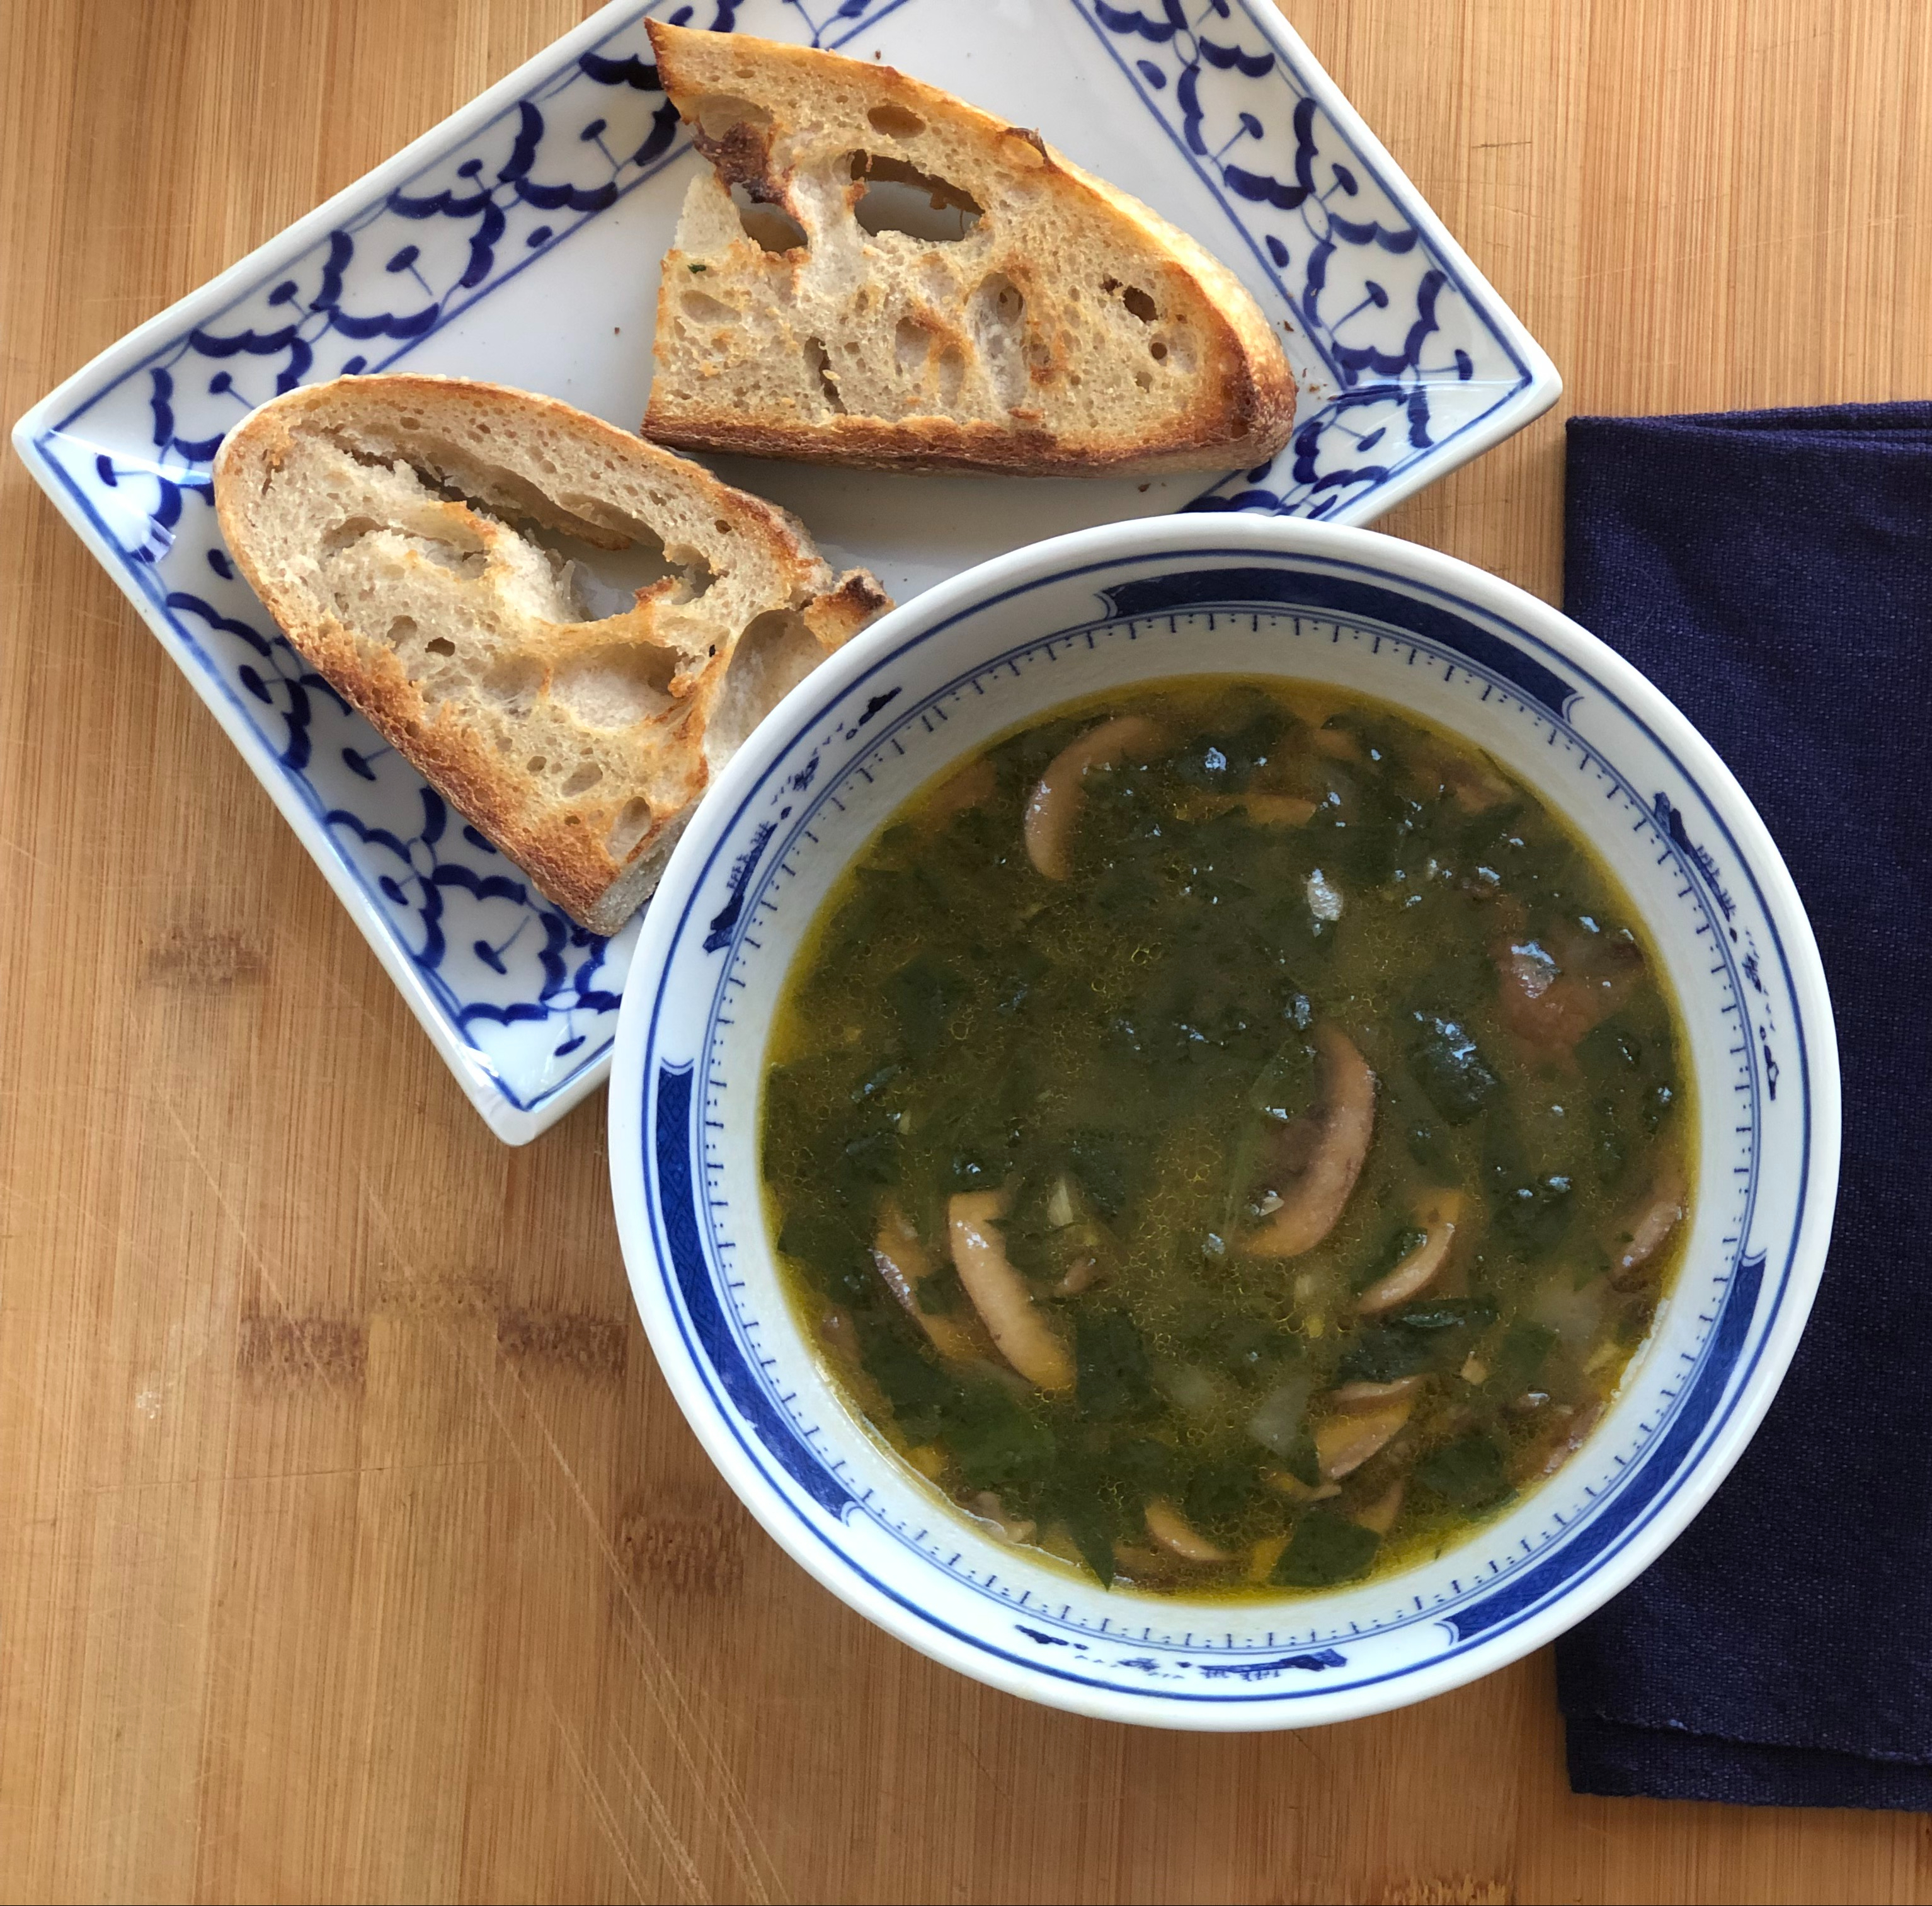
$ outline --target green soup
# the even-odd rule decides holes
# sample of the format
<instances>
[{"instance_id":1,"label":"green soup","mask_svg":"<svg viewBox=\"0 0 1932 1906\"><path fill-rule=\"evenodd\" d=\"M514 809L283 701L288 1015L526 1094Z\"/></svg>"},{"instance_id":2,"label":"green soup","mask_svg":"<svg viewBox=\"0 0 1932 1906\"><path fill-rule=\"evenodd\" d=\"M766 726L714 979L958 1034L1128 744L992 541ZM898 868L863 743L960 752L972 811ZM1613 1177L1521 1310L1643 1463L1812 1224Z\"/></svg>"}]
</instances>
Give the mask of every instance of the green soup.
<instances>
[{"instance_id":1,"label":"green soup","mask_svg":"<svg viewBox=\"0 0 1932 1906\"><path fill-rule=\"evenodd\" d=\"M793 965L775 1025L763 1112L762 1160L776 1247L806 1330L850 1403L921 1475L994 1530L1117 1585L1198 1595L1318 1589L1431 1555L1553 1471L1587 1435L1651 1323L1686 1229L1692 1124L1673 1004L1631 904L1603 866L1538 798L1470 746L1364 697L1280 683L1201 677L1067 707L1006 738L901 809L839 881Z\"/></svg>"}]
</instances>

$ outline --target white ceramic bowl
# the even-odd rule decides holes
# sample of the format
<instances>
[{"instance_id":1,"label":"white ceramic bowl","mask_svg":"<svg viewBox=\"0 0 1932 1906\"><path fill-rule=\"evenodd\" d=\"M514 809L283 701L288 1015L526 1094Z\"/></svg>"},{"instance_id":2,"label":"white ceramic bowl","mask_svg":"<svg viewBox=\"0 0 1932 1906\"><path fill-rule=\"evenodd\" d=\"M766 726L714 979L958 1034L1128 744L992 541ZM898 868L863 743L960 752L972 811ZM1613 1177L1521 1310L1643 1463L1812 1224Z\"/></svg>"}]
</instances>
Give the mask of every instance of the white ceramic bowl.
<instances>
[{"instance_id":1,"label":"white ceramic bowl","mask_svg":"<svg viewBox=\"0 0 1932 1906\"><path fill-rule=\"evenodd\" d=\"M1781 1379L1813 1298L1830 1228L1839 1150L1839 1081L1828 1000L1811 932L1778 852L1736 782L1682 716L1630 665L1544 602L1452 559L1377 534L1295 521L1174 516L1079 532L982 565L892 614L826 664L766 720L700 808L650 911L623 1004L611 1089L610 1159L632 1288L662 1370L700 1439L753 1513L805 1568L864 1614L934 1658L1015 1694L1094 1715L1175 1727L1241 1730L1330 1721L1396 1706L1468 1682L1551 1639L1630 1581L1681 1530L1735 1461ZM783 1295L766 1235L758 1163L758 1103L769 1023L794 951L838 872L904 797L991 737L1057 705L1112 686L1201 672L1267 673L1360 689L1444 724L1487 748L1580 827L1623 882L1648 921L1682 1004L1696 1078L1700 1169L1694 1226L1682 1275L1602 1424L1557 1476L1436 1562L1322 1596L1234 1604L1114 1592L993 1539L903 1466L844 1406L820 1370Z\"/></svg>"}]
</instances>

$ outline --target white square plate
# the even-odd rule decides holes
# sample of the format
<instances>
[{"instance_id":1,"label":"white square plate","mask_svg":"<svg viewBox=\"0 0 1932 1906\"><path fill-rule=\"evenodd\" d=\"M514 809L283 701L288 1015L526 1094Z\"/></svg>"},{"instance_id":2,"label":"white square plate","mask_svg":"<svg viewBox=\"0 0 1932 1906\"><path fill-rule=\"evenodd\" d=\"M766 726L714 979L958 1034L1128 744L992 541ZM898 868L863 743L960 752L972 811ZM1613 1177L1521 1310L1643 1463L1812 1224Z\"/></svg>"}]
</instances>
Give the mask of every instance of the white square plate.
<instances>
[{"instance_id":1,"label":"white square plate","mask_svg":"<svg viewBox=\"0 0 1932 1906\"><path fill-rule=\"evenodd\" d=\"M633 428L646 404L657 271L696 159L656 80L646 17L819 44L887 62L1028 127L1184 227L1238 272L1282 333L1304 389L1296 434L1274 463L1204 488L1198 479L1091 482L901 477L719 459L721 473L796 511L836 564L866 563L899 601L975 563L1044 536L1110 520L1190 509L1256 509L1361 524L1522 426L1555 400L1556 373L1267 0L772 0L618 1L358 183L100 356L20 420L16 449L191 680L316 860L484 1118L508 1142L532 1139L604 1079L635 923L606 943L550 908L306 665L232 570L210 504L209 465L224 432L256 404L301 383L396 367L492 380L554 395Z\"/></svg>"}]
</instances>

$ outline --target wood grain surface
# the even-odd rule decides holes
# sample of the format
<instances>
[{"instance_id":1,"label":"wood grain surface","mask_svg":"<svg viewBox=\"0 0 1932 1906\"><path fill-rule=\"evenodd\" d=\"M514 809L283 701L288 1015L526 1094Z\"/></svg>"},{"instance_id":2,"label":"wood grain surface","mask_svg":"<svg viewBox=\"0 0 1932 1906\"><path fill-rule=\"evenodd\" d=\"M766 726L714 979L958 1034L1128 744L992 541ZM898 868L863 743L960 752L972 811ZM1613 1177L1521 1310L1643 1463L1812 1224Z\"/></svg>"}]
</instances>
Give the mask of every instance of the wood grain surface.
<instances>
[{"instance_id":1,"label":"wood grain surface","mask_svg":"<svg viewBox=\"0 0 1932 1906\"><path fill-rule=\"evenodd\" d=\"M8 458L0 522L0 1893L10 1899L1898 1901L1932 1898L1927 1821L1576 1799L1568 1793L1546 1656L1414 1710L1312 1733L1208 1739L1082 1722L982 1689L886 1639L811 1583L754 1526L704 1458L662 1384L630 1305L609 1211L601 1102L518 1152L490 1139L269 803L118 592ZM1932 5L1891 0L1293 0L1298 28L1564 372L1570 409L1630 413L1926 395L1932 313ZM574 22L570 0L14 0L0 8L0 287L6 421L96 352L374 165ZM1386 522L1553 597L1559 591L1561 422L1548 418Z\"/></svg>"}]
</instances>

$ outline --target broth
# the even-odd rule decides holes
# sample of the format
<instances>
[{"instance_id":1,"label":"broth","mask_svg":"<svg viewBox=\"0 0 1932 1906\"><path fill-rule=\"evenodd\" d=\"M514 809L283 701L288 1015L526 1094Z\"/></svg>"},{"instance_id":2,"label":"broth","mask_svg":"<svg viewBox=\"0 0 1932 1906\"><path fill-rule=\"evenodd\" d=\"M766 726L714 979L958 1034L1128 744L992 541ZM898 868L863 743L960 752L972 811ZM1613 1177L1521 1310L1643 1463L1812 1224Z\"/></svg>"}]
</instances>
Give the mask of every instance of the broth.
<instances>
[{"instance_id":1,"label":"broth","mask_svg":"<svg viewBox=\"0 0 1932 1906\"><path fill-rule=\"evenodd\" d=\"M962 1510L1108 1583L1196 1595L1315 1590L1430 1556L1555 1470L1593 1426L1651 1325L1687 1229L1691 1123L1673 1006L1633 907L1606 870L1538 798L1471 746L1363 696L1271 681L1202 677L1126 691L1054 713L1000 740L901 809L841 878L789 973L770 1047L761 1139L770 1220L794 1303L833 1380L879 1435Z\"/></svg>"}]
</instances>

